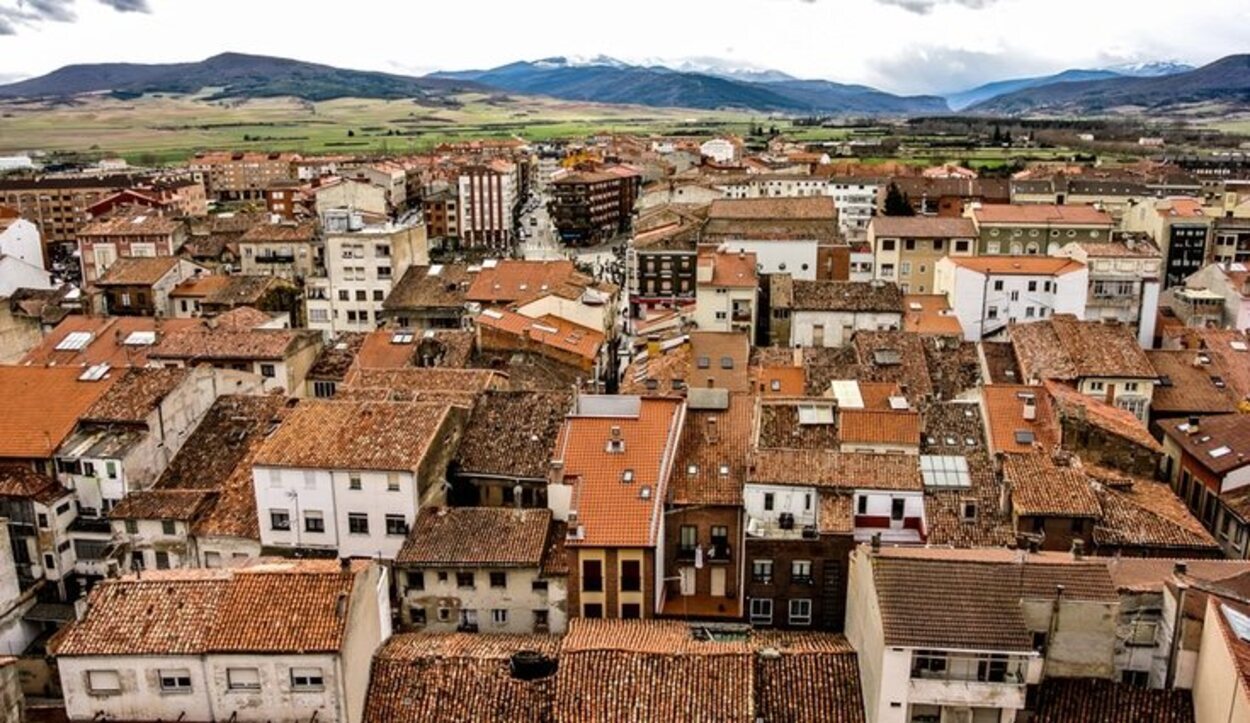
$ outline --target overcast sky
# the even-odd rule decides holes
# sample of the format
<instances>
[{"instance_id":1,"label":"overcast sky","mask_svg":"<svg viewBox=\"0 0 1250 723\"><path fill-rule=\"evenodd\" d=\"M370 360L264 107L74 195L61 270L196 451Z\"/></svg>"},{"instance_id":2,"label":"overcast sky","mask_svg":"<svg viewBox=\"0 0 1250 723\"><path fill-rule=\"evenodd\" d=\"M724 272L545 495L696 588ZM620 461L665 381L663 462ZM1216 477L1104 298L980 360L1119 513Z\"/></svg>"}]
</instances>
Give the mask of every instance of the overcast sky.
<instances>
[{"instance_id":1,"label":"overcast sky","mask_svg":"<svg viewBox=\"0 0 1250 723\"><path fill-rule=\"evenodd\" d=\"M271 54L353 68L419 74L438 69L489 67L517 60L562 55L590 56L604 54L630 61L706 56L777 69L802 77L861 83L900 93L955 91L990 80L1130 62L1165 59L1201 64L1232 53L1250 52L1250 0L1206 0L1184 4L1173 0L630 0L610 3L599 0L353 0L349 3L309 0L0 0L0 81L38 75L70 63L115 61L158 62L197 60L224 51Z\"/></svg>"}]
</instances>

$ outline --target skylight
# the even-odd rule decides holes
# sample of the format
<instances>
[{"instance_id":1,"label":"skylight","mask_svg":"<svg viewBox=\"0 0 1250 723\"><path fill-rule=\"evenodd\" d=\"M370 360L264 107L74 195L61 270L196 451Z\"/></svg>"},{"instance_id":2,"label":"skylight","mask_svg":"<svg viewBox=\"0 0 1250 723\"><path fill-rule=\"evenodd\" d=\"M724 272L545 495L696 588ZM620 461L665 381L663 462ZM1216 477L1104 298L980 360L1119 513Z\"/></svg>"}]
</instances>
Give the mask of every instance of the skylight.
<instances>
[{"instance_id":1,"label":"skylight","mask_svg":"<svg viewBox=\"0 0 1250 723\"><path fill-rule=\"evenodd\" d=\"M926 487L943 488L971 488L971 482L968 462L965 456L951 456L921 455L920 460L923 482Z\"/></svg>"},{"instance_id":2,"label":"skylight","mask_svg":"<svg viewBox=\"0 0 1250 723\"><path fill-rule=\"evenodd\" d=\"M1211 450L1207 453L1213 458L1219 458L1227 455L1232 452L1231 448L1226 446L1222 446Z\"/></svg>"},{"instance_id":3,"label":"skylight","mask_svg":"<svg viewBox=\"0 0 1250 723\"><path fill-rule=\"evenodd\" d=\"M59 351L78 351L83 349L89 344L93 337L92 332L72 332L65 337L56 345L55 349Z\"/></svg>"},{"instance_id":4,"label":"skylight","mask_svg":"<svg viewBox=\"0 0 1250 723\"><path fill-rule=\"evenodd\" d=\"M1020 445L1032 445L1035 441L1035 436L1033 432L1029 430L1017 430L1015 433L1015 442Z\"/></svg>"},{"instance_id":5,"label":"skylight","mask_svg":"<svg viewBox=\"0 0 1250 723\"><path fill-rule=\"evenodd\" d=\"M799 422L802 425L820 425L833 424L833 411L831 406L823 405L819 405L803 404L798 406Z\"/></svg>"},{"instance_id":6,"label":"skylight","mask_svg":"<svg viewBox=\"0 0 1250 723\"><path fill-rule=\"evenodd\" d=\"M150 346L156 344L156 335L155 331L135 331L126 337L123 344L127 346Z\"/></svg>"}]
</instances>

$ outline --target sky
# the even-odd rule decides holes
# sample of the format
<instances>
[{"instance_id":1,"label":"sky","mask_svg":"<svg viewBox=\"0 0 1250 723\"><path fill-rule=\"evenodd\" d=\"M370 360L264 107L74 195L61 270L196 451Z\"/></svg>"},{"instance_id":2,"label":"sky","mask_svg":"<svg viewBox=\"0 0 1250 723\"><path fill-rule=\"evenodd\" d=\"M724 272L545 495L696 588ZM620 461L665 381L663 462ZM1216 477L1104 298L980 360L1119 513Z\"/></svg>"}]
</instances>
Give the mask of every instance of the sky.
<instances>
[{"instance_id":1,"label":"sky","mask_svg":"<svg viewBox=\"0 0 1250 723\"><path fill-rule=\"evenodd\" d=\"M957 91L993 80L1142 61L1176 60L1198 65L1235 53L1250 52L1250 0L1206 0L1193 4L1166 0L632 0L609 3L598 0L353 0L347 3L309 0L0 0L0 83L38 75L71 63L195 61L226 51L275 55L345 67L409 74L495 66L518 60L558 56L611 56L630 62L705 57L725 59L736 65L780 70L796 76L866 84L896 93L917 94Z\"/></svg>"}]
</instances>

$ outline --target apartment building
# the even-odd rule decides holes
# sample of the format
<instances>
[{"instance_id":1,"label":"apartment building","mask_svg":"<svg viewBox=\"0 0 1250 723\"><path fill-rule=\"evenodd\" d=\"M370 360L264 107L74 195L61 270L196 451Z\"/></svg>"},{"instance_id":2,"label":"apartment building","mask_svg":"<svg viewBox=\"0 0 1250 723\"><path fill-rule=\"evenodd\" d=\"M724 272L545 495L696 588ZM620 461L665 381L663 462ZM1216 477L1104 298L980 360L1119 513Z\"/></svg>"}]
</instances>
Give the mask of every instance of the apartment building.
<instances>
[{"instance_id":1,"label":"apartment building","mask_svg":"<svg viewBox=\"0 0 1250 723\"><path fill-rule=\"evenodd\" d=\"M239 271L246 275L265 275L276 276L292 281L306 279L321 271L325 264L319 226L314 220L298 222L281 221L257 224L247 229L237 241L239 257Z\"/></svg>"},{"instance_id":2,"label":"apartment building","mask_svg":"<svg viewBox=\"0 0 1250 723\"><path fill-rule=\"evenodd\" d=\"M1150 236L1161 251L1163 258L1163 290L1183 284L1184 280L1207 264L1214 254L1213 244L1215 219L1207 215L1199 200L1192 198L1170 198L1144 202L1131 207L1121 223L1126 231L1144 233Z\"/></svg>"},{"instance_id":3,"label":"apartment building","mask_svg":"<svg viewBox=\"0 0 1250 723\"><path fill-rule=\"evenodd\" d=\"M700 252L697 263L695 322L700 331L737 331L754 333L758 310L759 283L756 268L756 254L741 252L718 252Z\"/></svg>"},{"instance_id":4,"label":"apartment building","mask_svg":"<svg viewBox=\"0 0 1250 723\"><path fill-rule=\"evenodd\" d=\"M516 164L497 158L484 164L466 166L460 169L457 179L458 228L460 241L465 247L500 251L510 251L514 237L517 210L521 201Z\"/></svg>"},{"instance_id":5,"label":"apartment building","mask_svg":"<svg viewBox=\"0 0 1250 723\"><path fill-rule=\"evenodd\" d=\"M1091 320L1112 320L1125 324L1136 331L1139 343L1146 349L1153 344L1162 284L1162 259L1158 248L1147 240L1129 235L1104 244L1077 242L1065 245L1058 254L1084 264L1089 272L1084 318Z\"/></svg>"},{"instance_id":6,"label":"apartment building","mask_svg":"<svg viewBox=\"0 0 1250 723\"><path fill-rule=\"evenodd\" d=\"M947 257L936 262L934 291L946 296L963 329L964 339L977 341L1002 334L1013 324L1025 325L1064 313L1085 319L1089 270L1085 264L1071 259L1054 257Z\"/></svg>"},{"instance_id":7,"label":"apartment building","mask_svg":"<svg viewBox=\"0 0 1250 723\"><path fill-rule=\"evenodd\" d=\"M273 183L295 180L295 163L301 159L298 155L285 153L234 152L197 153L187 164L191 171L202 175L208 195L218 201L264 201L265 192Z\"/></svg>"},{"instance_id":8,"label":"apartment building","mask_svg":"<svg viewBox=\"0 0 1250 723\"><path fill-rule=\"evenodd\" d=\"M634 207L638 199L642 183L642 175L629 167L617 166L593 171L575 171L557 177L550 185L552 200L550 204L551 219L562 242L574 245L592 245L608 241L623 233L628 233L632 226Z\"/></svg>"},{"instance_id":9,"label":"apartment building","mask_svg":"<svg viewBox=\"0 0 1250 723\"><path fill-rule=\"evenodd\" d=\"M699 241L701 249L754 254L761 274L789 273L797 279L809 280L838 278L834 272L831 250L840 240L838 233L838 211L832 199L826 196L817 197L722 199L712 202Z\"/></svg>"},{"instance_id":10,"label":"apartment building","mask_svg":"<svg viewBox=\"0 0 1250 723\"><path fill-rule=\"evenodd\" d=\"M867 229L867 241L874 254L875 279L898 283L905 293L936 293L935 274L937 262L946 257L967 257L976 254L977 236L975 226L970 219L915 216L909 217L880 216L871 219Z\"/></svg>"},{"instance_id":11,"label":"apartment building","mask_svg":"<svg viewBox=\"0 0 1250 723\"><path fill-rule=\"evenodd\" d=\"M77 238L83 284L88 287L105 274L119 257L170 257L178 253L186 239L186 229L180 221L135 209L130 209L113 216L94 220L79 229Z\"/></svg>"},{"instance_id":12,"label":"apartment building","mask_svg":"<svg viewBox=\"0 0 1250 723\"><path fill-rule=\"evenodd\" d=\"M903 293L897 284L877 280L866 282L800 280L791 278L788 274L775 274L770 279L770 335L775 343L783 343L793 347L840 347L848 344L855 332L861 330L880 331L901 329L904 310Z\"/></svg>"},{"instance_id":13,"label":"apartment building","mask_svg":"<svg viewBox=\"0 0 1250 723\"><path fill-rule=\"evenodd\" d=\"M1092 206L1082 206L1039 204L977 204L968 208L965 214L975 225L978 236L977 255L1054 255L1064 244L1079 240L1096 243L1108 242L1116 225L1110 215Z\"/></svg>"},{"instance_id":14,"label":"apartment building","mask_svg":"<svg viewBox=\"0 0 1250 723\"><path fill-rule=\"evenodd\" d=\"M1250 428L1244 415L1234 414L1161 420L1158 425L1162 431L1164 452L1163 475L1188 508L1216 538L1227 555L1239 559L1250 559L1250 512L1245 505L1245 486L1250 479L1250 461L1246 457Z\"/></svg>"},{"instance_id":15,"label":"apartment building","mask_svg":"<svg viewBox=\"0 0 1250 723\"><path fill-rule=\"evenodd\" d=\"M109 175L45 176L30 178L6 178L0 181L0 202L17 210L23 218L37 225L46 245L77 243L79 229L91 220L88 208L100 201L143 180L139 175L113 174Z\"/></svg>"},{"instance_id":16,"label":"apartment building","mask_svg":"<svg viewBox=\"0 0 1250 723\"><path fill-rule=\"evenodd\" d=\"M176 316L172 295L178 285L207 273L208 269L180 257L168 256L150 257L119 257L95 283L103 298L103 305L109 314L116 316L158 316L169 318Z\"/></svg>"}]
</instances>

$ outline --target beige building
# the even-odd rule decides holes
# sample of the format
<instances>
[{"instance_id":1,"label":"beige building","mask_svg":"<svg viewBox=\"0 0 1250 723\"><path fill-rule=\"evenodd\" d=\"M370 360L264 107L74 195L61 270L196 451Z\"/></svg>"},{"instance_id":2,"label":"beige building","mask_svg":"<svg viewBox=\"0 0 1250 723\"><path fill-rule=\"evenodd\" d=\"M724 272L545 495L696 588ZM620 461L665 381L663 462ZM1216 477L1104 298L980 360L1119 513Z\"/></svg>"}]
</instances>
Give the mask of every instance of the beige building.
<instances>
[{"instance_id":1,"label":"beige building","mask_svg":"<svg viewBox=\"0 0 1250 723\"><path fill-rule=\"evenodd\" d=\"M695 318L697 329L704 331L742 331L753 333L757 316L759 284L756 268L756 254L750 253L702 252L698 257Z\"/></svg>"},{"instance_id":2,"label":"beige building","mask_svg":"<svg viewBox=\"0 0 1250 723\"><path fill-rule=\"evenodd\" d=\"M1250 607L1213 596L1207 602L1193 693L1195 723L1222 723L1250 720L1250 664Z\"/></svg>"},{"instance_id":3,"label":"beige building","mask_svg":"<svg viewBox=\"0 0 1250 723\"><path fill-rule=\"evenodd\" d=\"M298 155L283 153L230 152L198 153L188 164L189 170L202 174L208 196L221 201L263 200L266 189L275 182L294 180L294 163L301 159Z\"/></svg>"},{"instance_id":4,"label":"beige building","mask_svg":"<svg viewBox=\"0 0 1250 723\"><path fill-rule=\"evenodd\" d=\"M921 216L904 217L876 216L868 224L868 242L874 253L875 279L897 283L907 293L926 294L935 292L934 271L937 261L948 256L956 257L976 255L977 249L977 230L970 219Z\"/></svg>"},{"instance_id":5,"label":"beige building","mask_svg":"<svg viewBox=\"0 0 1250 723\"><path fill-rule=\"evenodd\" d=\"M291 280L305 279L317 273L323 264L323 251L318 227L315 221L294 222L282 221L256 225L247 230L238 240L240 272L246 275L273 275Z\"/></svg>"}]
</instances>

